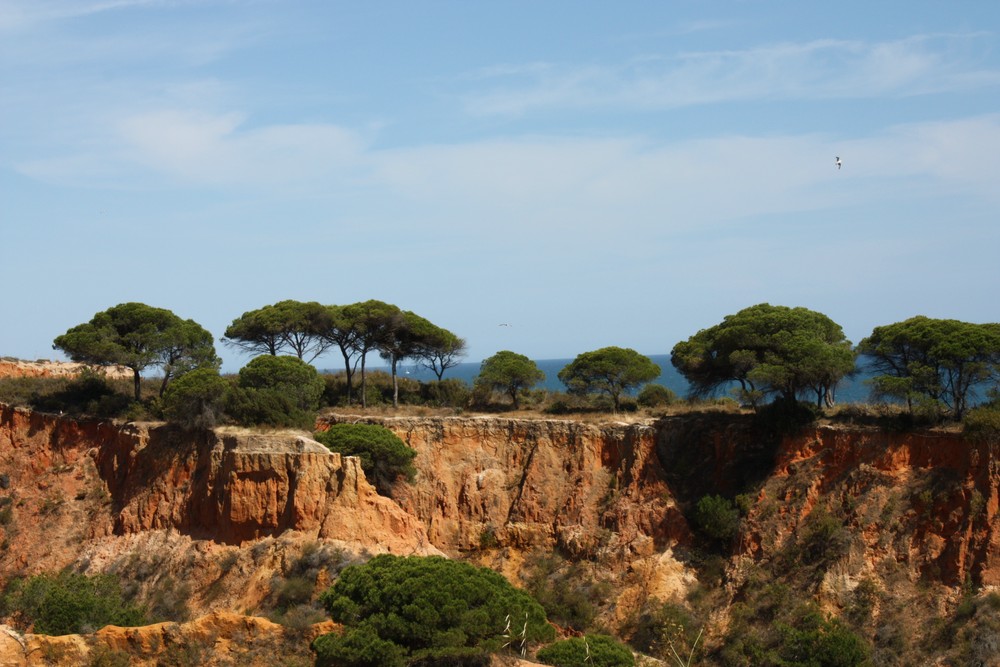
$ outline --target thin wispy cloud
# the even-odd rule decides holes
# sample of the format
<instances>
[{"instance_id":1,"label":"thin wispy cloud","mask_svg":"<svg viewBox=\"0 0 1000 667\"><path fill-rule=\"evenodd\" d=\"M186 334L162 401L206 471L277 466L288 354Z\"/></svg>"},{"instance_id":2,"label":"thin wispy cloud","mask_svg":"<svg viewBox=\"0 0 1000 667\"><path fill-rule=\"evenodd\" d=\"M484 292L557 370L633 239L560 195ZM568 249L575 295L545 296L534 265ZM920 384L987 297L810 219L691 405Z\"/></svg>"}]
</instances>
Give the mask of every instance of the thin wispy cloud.
<instances>
[{"instance_id":1,"label":"thin wispy cloud","mask_svg":"<svg viewBox=\"0 0 1000 667\"><path fill-rule=\"evenodd\" d=\"M732 101L900 97L1000 85L1000 70L980 66L975 51L992 38L983 34L917 36L901 40L874 43L831 39L776 44L743 50L689 52L657 57L648 56L615 66L535 64L520 70L509 65L496 73L494 86L465 94L464 106L472 114L520 115L536 111L576 109L667 109Z\"/></svg>"},{"instance_id":2,"label":"thin wispy cloud","mask_svg":"<svg viewBox=\"0 0 1000 667\"><path fill-rule=\"evenodd\" d=\"M328 123L253 125L244 112L211 113L164 109L122 118L101 151L91 146L74 153L19 163L19 172L45 182L115 188L131 182L146 189L207 188L277 195L295 193L322 196L335 186L339 192L381 193L380 197L408 203L415 216L455 208L473 212L473 220L508 220L509 227L531 229L547 211L553 224L604 224L609 216L619 217L621 229L691 229L755 216L851 206L869 202L960 191L988 202L997 199L994 185L1000 175L1000 115L901 125L846 142L815 134L776 136L733 135L669 141L633 136L606 137L522 136L380 150L365 131ZM833 169L834 150L845 154L845 170ZM431 224L445 229L451 224L443 217ZM748 169L747 156L753 156L753 168Z\"/></svg>"},{"instance_id":3,"label":"thin wispy cloud","mask_svg":"<svg viewBox=\"0 0 1000 667\"><path fill-rule=\"evenodd\" d=\"M167 6L178 3L167 0L101 0L97 1L75 0L4 0L0 5L0 30L9 30L20 29L48 21L70 19L130 8L156 6Z\"/></svg>"}]
</instances>

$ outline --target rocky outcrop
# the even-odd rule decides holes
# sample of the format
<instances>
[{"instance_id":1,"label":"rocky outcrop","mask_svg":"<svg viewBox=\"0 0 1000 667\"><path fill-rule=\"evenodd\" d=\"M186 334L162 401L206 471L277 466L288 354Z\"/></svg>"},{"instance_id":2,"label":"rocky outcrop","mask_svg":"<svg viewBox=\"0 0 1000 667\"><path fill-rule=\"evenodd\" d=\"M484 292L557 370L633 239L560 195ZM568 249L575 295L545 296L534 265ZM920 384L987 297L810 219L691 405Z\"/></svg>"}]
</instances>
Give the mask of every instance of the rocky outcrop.
<instances>
[{"instance_id":1,"label":"rocky outcrop","mask_svg":"<svg viewBox=\"0 0 1000 667\"><path fill-rule=\"evenodd\" d=\"M268 434L221 430L200 432L196 436L164 426L128 426L120 432L125 435L94 452L96 467L117 507L114 528L117 535L172 528L197 539L236 544L293 530L315 534L319 539L363 540L366 548L399 553L424 552L430 548L423 526L389 499L379 496L366 480L357 458L340 456L300 433Z\"/></svg>"},{"instance_id":2,"label":"rocky outcrop","mask_svg":"<svg viewBox=\"0 0 1000 667\"><path fill-rule=\"evenodd\" d=\"M549 550L557 547L574 557L616 557L627 560L648 556L689 540L688 525L670 493L663 467L656 456L657 427L649 423L595 425L566 420L523 420L488 417L409 418L372 418L336 416L320 421L319 429L335 423L360 421L385 425L417 452L418 477L414 485L400 485L396 491L401 505L425 524L430 540L438 547L455 555L493 544Z\"/></svg>"},{"instance_id":3,"label":"rocky outcrop","mask_svg":"<svg viewBox=\"0 0 1000 667\"><path fill-rule=\"evenodd\" d=\"M168 529L196 538L230 545L294 530L329 539L363 543L364 548L405 553L431 551L422 525L368 484L356 458L343 458L302 434L291 432L265 434L221 430L191 434L160 424L116 424L109 422L71 420L0 405L0 484L10 487L9 498L23 498L24 503L11 503L13 515L21 514L35 491L49 492L27 511L45 517L94 496L106 501L81 528L87 538L111 534L123 535Z\"/></svg>"},{"instance_id":4,"label":"rocky outcrop","mask_svg":"<svg viewBox=\"0 0 1000 667\"><path fill-rule=\"evenodd\" d=\"M1000 460L997 442L969 440L956 431L893 432L862 428L824 427L784 438L776 452L773 472L761 491L742 541L745 552L765 559L801 534L816 508L844 518L844 529L867 556L862 567L871 567L882 559L905 565L913 578L921 577L954 586L967 582L988 586L1000 586Z\"/></svg>"},{"instance_id":5,"label":"rocky outcrop","mask_svg":"<svg viewBox=\"0 0 1000 667\"><path fill-rule=\"evenodd\" d=\"M729 498L754 490L741 547L742 555L765 560L798 536L816 506L847 516L845 530L859 534L868 562L887 557L906 564L914 577L925 576L954 586L970 579L984 585L1000 585L1000 466L996 443L968 441L955 431L894 432L864 427L823 426L785 435L759 428L749 415L693 415L636 423L589 424L563 420L520 420L491 417L381 418L341 415L328 418L319 425L360 421L385 425L418 452L416 484L399 489L400 503L423 522L433 544L455 556L491 544L561 550L572 557L601 558L628 564L689 545L692 535L685 517L704 494L719 494Z\"/></svg>"},{"instance_id":6,"label":"rocky outcrop","mask_svg":"<svg viewBox=\"0 0 1000 667\"><path fill-rule=\"evenodd\" d=\"M0 362L0 378L19 378L23 377L36 378L73 377L88 369L111 378L132 378L133 374L131 370L122 366L104 367L93 367L82 363L51 361L47 360L29 361L7 358L2 358Z\"/></svg>"},{"instance_id":7,"label":"rocky outcrop","mask_svg":"<svg viewBox=\"0 0 1000 667\"><path fill-rule=\"evenodd\" d=\"M222 429L193 435L161 425L79 421L0 405L0 572L5 576L58 570L68 565L84 572L116 572L145 590L191 583L192 612L259 609L276 573L295 571L296 561L325 562L316 585L327 584L338 566L378 553L443 553L495 566L515 580L529 552L558 552L570 560L588 563L594 576L614 585L603 620L614 629L652 598L681 601L699 585L692 552L704 546L687 521L699 499L710 493L739 500L745 514L733 555L714 574L736 598L748 576L782 577L806 553L811 595L833 614L845 609L860 579L886 582L881 589L898 596L901 583L912 582L911 600L920 599L916 581L956 591L961 586L1000 586L1000 467L996 442L966 440L960 433L934 430L902 433L857 426L814 426L791 435L768 430L748 415L693 414L655 420L594 424L571 420L482 417L399 418L341 415L326 417L317 426L362 421L386 425L418 452L416 482L396 485L393 500L376 495L354 458L334 455L302 433ZM108 645L137 655L181 631L169 629L107 631ZM94 636L65 641L68 655L79 645L94 648ZM29 639L0 632L0 647L19 645ZM238 635L266 632L256 625L234 629ZM719 628L724 624L726 601L719 597ZM810 543L820 525L828 542Z\"/></svg>"},{"instance_id":8,"label":"rocky outcrop","mask_svg":"<svg viewBox=\"0 0 1000 667\"><path fill-rule=\"evenodd\" d=\"M199 665L205 667L240 665L264 667L275 664L275 656L281 656L291 664L310 664L311 655L307 647L312 639L334 629L334 624L328 622L309 627L304 631L295 631L262 618L222 612L217 612L187 623L163 623L135 628L108 626L88 635L47 636L30 634L22 635L5 626L0 626L0 667L30 667L39 666L74 667L90 664L121 664L123 660L134 667L142 667L169 664Z\"/></svg>"}]
</instances>

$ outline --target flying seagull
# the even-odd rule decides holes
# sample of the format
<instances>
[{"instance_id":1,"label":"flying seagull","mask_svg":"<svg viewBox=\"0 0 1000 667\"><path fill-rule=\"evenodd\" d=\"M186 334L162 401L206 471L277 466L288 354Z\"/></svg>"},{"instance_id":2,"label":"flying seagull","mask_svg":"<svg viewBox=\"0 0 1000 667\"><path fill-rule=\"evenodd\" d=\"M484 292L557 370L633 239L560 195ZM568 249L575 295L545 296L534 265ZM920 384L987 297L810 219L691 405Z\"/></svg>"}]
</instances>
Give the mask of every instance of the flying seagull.
<instances>
[{"instance_id":1,"label":"flying seagull","mask_svg":"<svg viewBox=\"0 0 1000 667\"><path fill-rule=\"evenodd\" d=\"M835 157L835 163L838 169L838 170L842 168L842 163L841 159L839 156Z\"/></svg>"},{"instance_id":2,"label":"flying seagull","mask_svg":"<svg viewBox=\"0 0 1000 667\"><path fill-rule=\"evenodd\" d=\"M508 323L500 323L502 324L498 324L498 326L503 327L511 327L512 325Z\"/></svg>"}]
</instances>

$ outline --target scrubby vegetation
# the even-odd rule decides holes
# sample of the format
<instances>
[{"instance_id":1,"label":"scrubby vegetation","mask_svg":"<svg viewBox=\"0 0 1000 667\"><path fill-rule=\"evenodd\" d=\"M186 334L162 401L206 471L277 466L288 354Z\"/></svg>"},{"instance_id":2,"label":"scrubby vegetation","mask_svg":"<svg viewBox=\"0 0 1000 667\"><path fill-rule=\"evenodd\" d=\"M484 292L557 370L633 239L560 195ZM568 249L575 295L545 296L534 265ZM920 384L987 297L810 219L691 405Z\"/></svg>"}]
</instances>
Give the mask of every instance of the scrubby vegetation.
<instances>
[{"instance_id":1,"label":"scrubby vegetation","mask_svg":"<svg viewBox=\"0 0 1000 667\"><path fill-rule=\"evenodd\" d=\"M14 579L6 586L1 600L3 616L12 619L23 628L31 627L35 633L53 635L92 632L106 625L135 626L149 622L145 610L127 603L124 599L118 579L108 575L88 576L66 572L53 575L44 574L22 579Z\"/></svg>"},{"instance_id":2,"label":"scrubby vegetation","mask_svg":"<svg viewBox=\"0 0 1000 667\"><path fill-rule=\"evenodd\" d=\"M580 638L572 638L556 642L538 651L537 657L542 663L559 667L633 667L636 661L628 647L617 640L606 635L586 635Z\"/></svg>"},{"instance_id":3,"label":"scrubby vegetation","mask_svg":"<svg viewBox=\"0 0 1000 667\"><path fill-rule=\"evenodd\" d=\"M398 557L382 554L364 564L345 568L336 582L320 599L333 619L346 627L343 633L320 636L313 644L319 666L338 667L428 665L476 666L487 664L487 655L504 649L551 640L554 634L540 605L492 570L438 557Z\"/></svg>"},{"instance_id":4,"label":"scrubby vegetation","mask_svg":"<svg viewBox=\"0 0 1000 667\"><path fill-rule=\"evenodd\" d=\"M412 463L417 451L409 447L390 430L380 425L364 424L334 424L328 430L315 433L315 438L333 451L348 456L358 456L367 479L375 486L379 493L387 496L391 495L393 485L399 477L411 482L417 473Z\"/></svg>"}]
</instances>

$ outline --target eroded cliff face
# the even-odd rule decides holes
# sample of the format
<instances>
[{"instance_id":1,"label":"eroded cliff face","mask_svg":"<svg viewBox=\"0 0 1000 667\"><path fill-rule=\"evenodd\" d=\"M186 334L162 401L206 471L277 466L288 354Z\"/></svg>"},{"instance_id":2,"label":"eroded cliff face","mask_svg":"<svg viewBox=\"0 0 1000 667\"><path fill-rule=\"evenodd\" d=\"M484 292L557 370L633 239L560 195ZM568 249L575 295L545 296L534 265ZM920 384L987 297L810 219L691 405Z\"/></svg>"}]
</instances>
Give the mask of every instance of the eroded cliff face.
<instances>
[{"instance_id":1,"label":"eroded cliff face","mask_svg":"<svg viewBox=\"0 0 1000 667\"><path fill-rule=\"evenodd\" d=\"M688 415L630 424L483 417L387 418L335 415L317 424L362 421L386 425L417 451L415 484L397 484L395 501L376 495L354 459L332 454L303 434L216 430L195 437L160 425L83 422L0 406L0 573L6 576L57 570L70 565L83 572L115 572L152 592L168 575L192 584L191 613L256 609L268 593L271 576L289 570L308 550L335 545L346 562L370 553L445 553L495 567L516 582L529 553L555 552L584 563L615 587L603 622L615 629L651 599L682 601L701 584L694 554L704 545L687 520L701 496L740 496L746 512L733 553L726 555L726 581L709 642L725 631L728 606L744 594L753 576L782 576L814 545L809 542L818 523L833 536L822 559L806 563L822 580L813 594L831 614L843 612L860 580L871 580L897 596L903 581L914 585L900 608L920 598L916 583L957 591L964 585L1000 586L1000 479L996 443L967 441L955 432L891 433L863 427L819 426L784 437L757 427L750 415Z\"/></svg>"},{"instance_id":2,"label":"eroded cliff face","mask_svg":"<svg viewBox=\"0 0 1000 667\"><path fill-rule=\"evenodd\" d=\"M997 442L967 440L956 432L894 433L872 429L827 427L784 438L775 456L774 468L758 498L742 540L743 551L757 558L767 558L795 539L817 509L842 518L844 528L865 557L852 559L859 571L874 569L882 561L905 566L910 576L957 587L967 582L984 586L1000 586L1000 517L998 511L1000 476Z\"/></svg>"},{"instance_id":3,"label":"eroded cliff face","mask_svg":"<svg viewBox=\"0 0 1000 667\"><path fill-rule=\"evenodd\" d=\"M367 484L356 458L342 458L300 433L257 434L223 430L193 436L158 424L118 424L96 421L80 421L0 405L0 578L58 571L68 566L85 573L114 572L130 580L145 598L170 589L183 590L185 613L254 609L271 593L270 578L287 570L309 545L323 545L341 561L372 553L437 554L420 522Z\"/></svg>"},{"instance_id":4,"label":"eroded cliff face","mask_svg":"<svg viewBox=\"0 0 1000 667\"><path fill-rule=\"evenodd\" d=\"M417 452L418 481L400 489L400 504L423 522L434 545L453 555L474 554L487 544L516 549L556 549L574 559L598 560L621 572L637 572L656 585L645 589L650 596L679 598L691 588L693 572L686 557L693 535L687 519L700 498L711 493L731 498L745 492L748 511L733 558L733 577L749 563L771 561L801 541L819 515L829 516L848 547L827 580L834 605L863 578L891 566L912 581L925 580L954 587L966 584L1000 586L1000 519L998 515L1000 472L996 443L966 441L958 432L893 433L864 427L822 426L783 436L755 427L751 415L686 415L644 423L594 425L562 420L514 420L491 417L411 418L330 417L319 425L359 421L386 425ZM512 575L511 564L490 563Z\"/></svg>"},{"instance_id":5,"label":"eroded cliff face","mask_svg":"<svg viewBox=\"0 0 1000 667\"><path fill-rule=\"evenodd\" d=\"M687 524L670 494L662 468L655 454L656 429L648 424L608 424L599 426L564 420L521 420L490 417L417 419L401 418L366 419L344 416L321 421L320 429L341 421L364 421L387 426L417 452L418 478L414 484L397 486L399 504L423 522L434 545L455 555L479 549L486 542L542 549L558 548L577 557L645 557L690 539Z\"/></svg>"},{"instance_id":6,"label":"eroded cliff face","mask_svg":"<svg viewBox=\"0 0 1000 667\"><path fill-rule=\"evenodd\" d=\"M378 495L365 479L357 459L336 454L306 436L292 432L266 434L224 430L189 433L160 424L115 424L108 422L81 422L0 405L0 458L15 516L23 511L41 516L72 514L73 502L98 497L107 503L81 527L86 537L135 534L158 530L174 530L188 536L232 545L293 530L315 534L318 538L355 541L363 534L363 546L407 552L427 550L429 544L421 524L390 500ZM37 506L26 508L19 491L30 489L49 491ZM80 525L79 517L72 516L72 523Z\"/></svg>"},{"instance_id":7,"label":"eroded cliff face","mask_svg":"<svg viewBox=\"0 0 1000 667\"><path fill-rule=\"evenodd\" d=\"M71 667L93 664L122 664L122 660L135 667L150 667L167 664L197 665L207 667L239 665L249 667L266 667L275 664L276 656L281 656L285 664L306 666L312 663L309 642L320 634L334 630L334 624L329 622L298 632L262 618L224 612L216 612L192 621L183 623L167 622L136 628L108 626L88 635L49 636L29 634L23 635L6 626L0 626L0 667L66 666Z\"/></svg>"}]
</instances>

